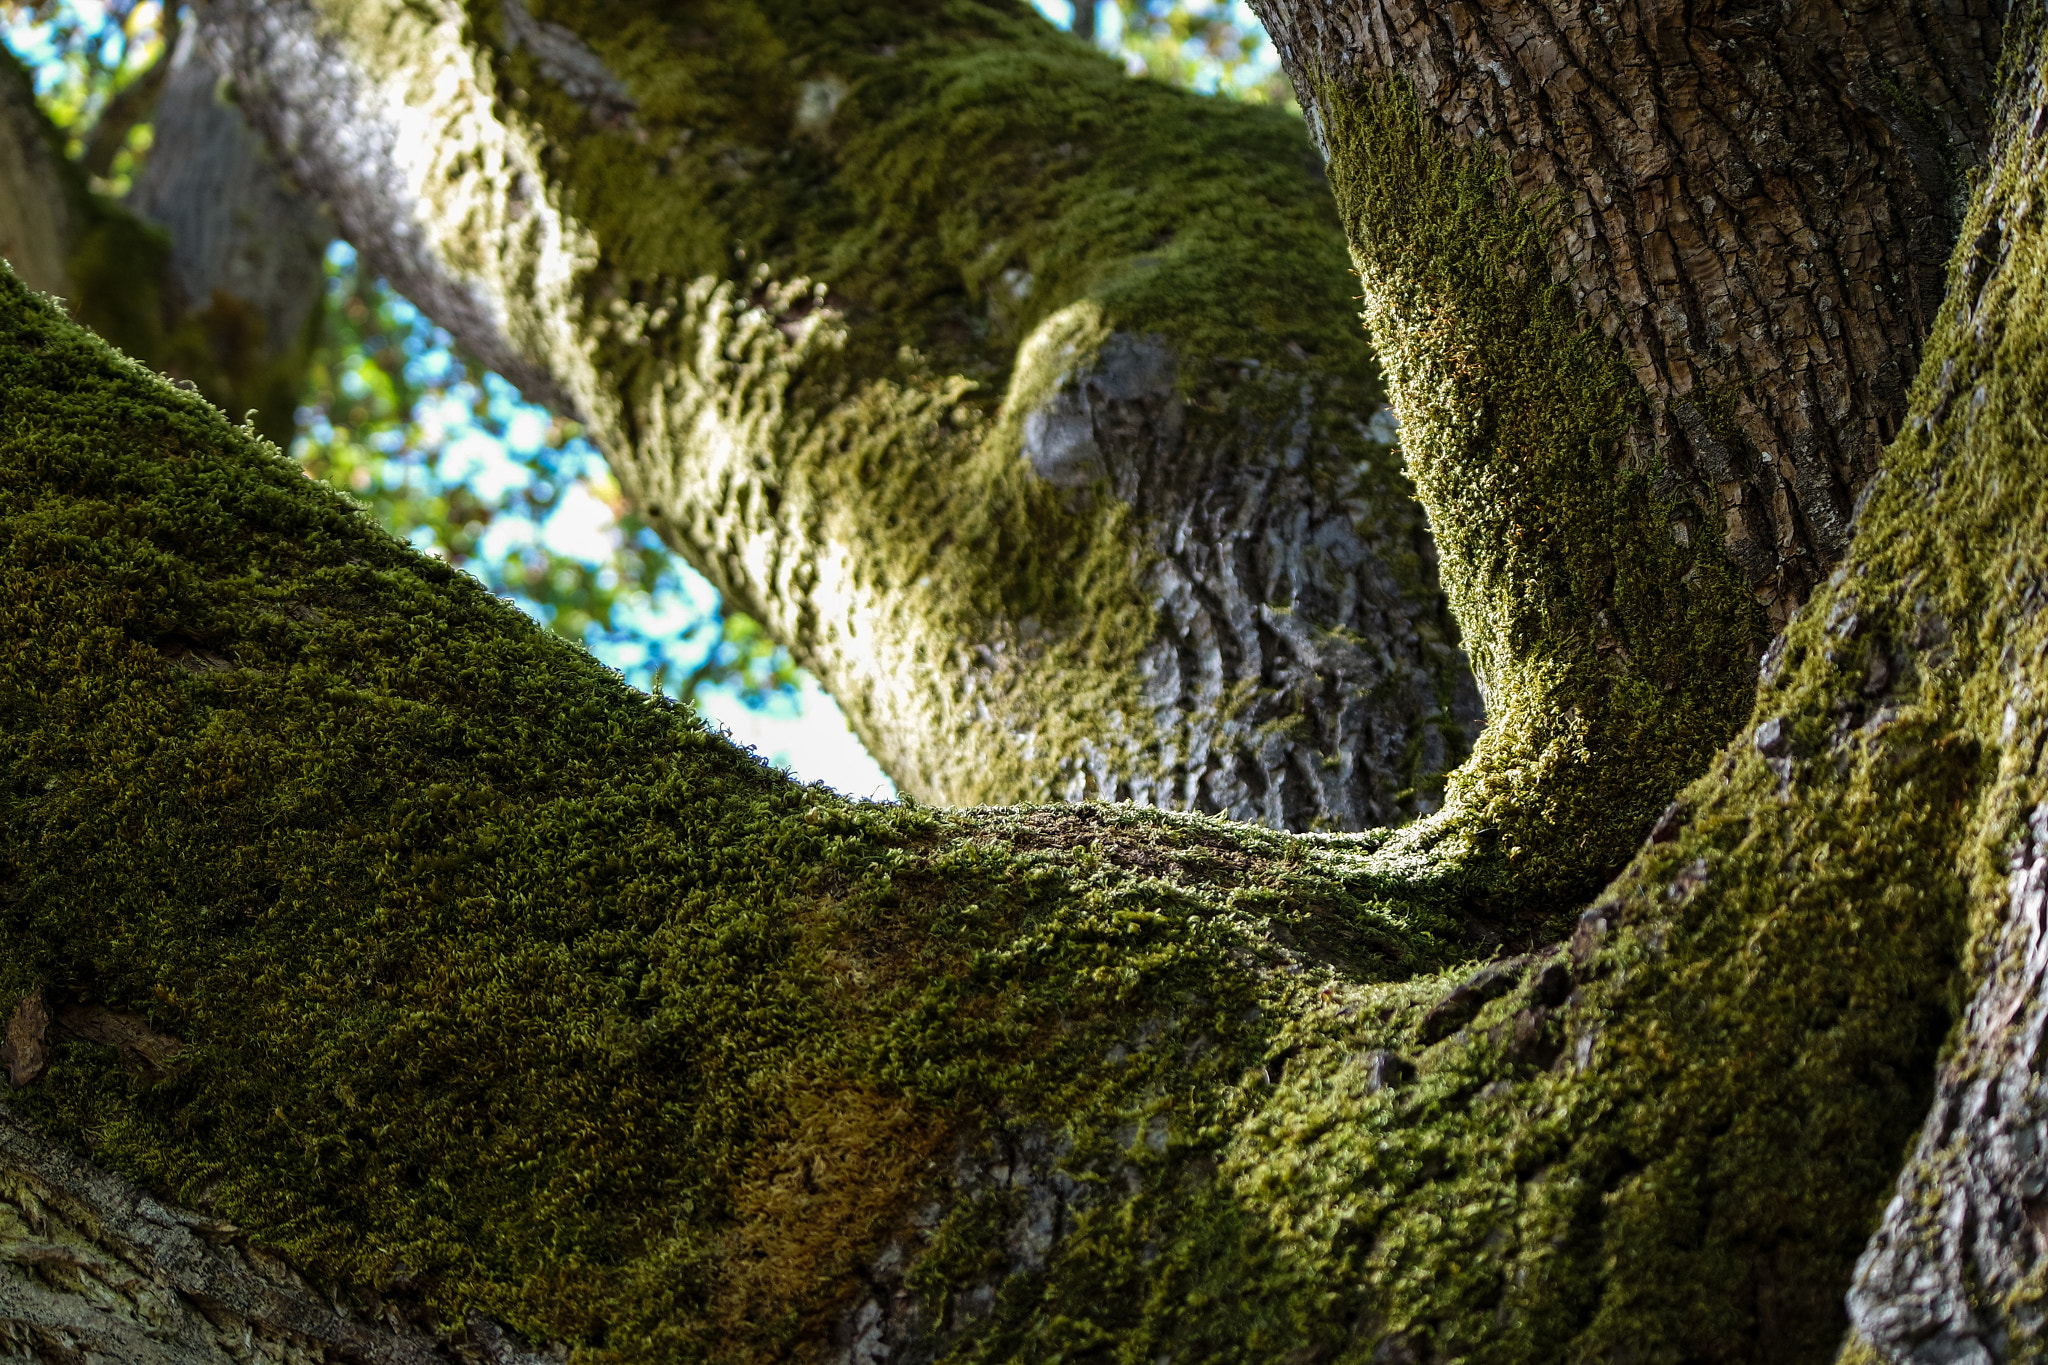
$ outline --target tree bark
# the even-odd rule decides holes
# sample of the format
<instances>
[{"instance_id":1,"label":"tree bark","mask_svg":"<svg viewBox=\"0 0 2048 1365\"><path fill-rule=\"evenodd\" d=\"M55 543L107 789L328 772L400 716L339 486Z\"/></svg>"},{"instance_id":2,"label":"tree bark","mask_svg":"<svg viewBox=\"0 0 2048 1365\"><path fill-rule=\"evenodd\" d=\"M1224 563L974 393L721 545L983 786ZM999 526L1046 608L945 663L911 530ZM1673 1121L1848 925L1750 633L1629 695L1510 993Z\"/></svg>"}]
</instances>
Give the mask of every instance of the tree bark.
<instances>
[{"instance_id":1,"label":"tree bark","mask_svg":"<svg viewBox=\"0 0 2048 1365\"><path fill-rule=\"evenodd\" d=\"M129 87L128 95L156 86L153 108L123 111L115 121L153 117L155 143L130 195L119 202L91 189L84 167L64 160L54 131L36 107L29 73L8 53L0 57L0 251L33 287L64 299L79 319L151 367L195 385L210 401L238 417L254 410L259 431L280 444L290 443L325 286L321 255L333 234L316 207L279 178L265 149L231 106L218 99L218 79L187 33L159 78Z\"/></svg>"},{"instance_id":2,"label":"tree bark","mask_svg":"<svg viewBox=\"0 0 2048 1365\"><path fill-rule=\"evenodd\" d=\"M1458 925L1404 885L1380 838L1285 834L1189 815L1096 805L962 813L851 802L799 788L558 642L0 277L0 994L27 1120L283 1254L346 1307L397 1308L449 1341L559 1342L589 1359L1182 1358L1815 1361L2026 1356L2035 1245L2039 838L2048 797L2048 81L2037 4L2013 18L1989 168L1973 195L1901 433L1866 487L1855 539L1765 658L1748 725L1685 791L1564 945L1461 970ZM1487 302L1549 345L1556 301L1528 293L1526 225L1500 178L1429 131L1396 91L1322 92L1334 182L1404 156L1417 203L1506 242L1489 277L1455 251L1375 316L1426 317L1422 304ZM1590 340L1583 386L1478 390L1598 430L1613 387ZM1484 338L1442 307L1443 361L1485 357Z\"/></svg>"},{"instance_id":3,"label":"tree bark","mask_svg":"<svg viewBox=\"0 0 2048 1365\"><path fill-rule=\"evenodd\" d=\"M2002 10L1977 0L1929 5L1759 7L1718 3L1701 12L1657 1L1591 9L1579 4L1466 3L1439 9L1397 1L1257 0L1260 11L1325 143L1335 90L1394 77L1414 92L1426 123L1456 145L1492 148L1520 199L1554 204L1542 247L1572 306L1617 341L1638 386L1612 458L1652 474L1674 505L1673 524L1715 539L1779 627L1846 550L1852 506L1899 427L1921 343L1945 292L1943 275L1972 168L1984 159Z\"/></svg>"},{"instance_id":4,"label":"tree bark","mask_svg":"<svg viewBox=\"0 0 2048 1365\"><path fill-rule=\"evenodd\" d=\"M198 383L202 393L234 416L255 408L260 430L282 446L290 443L323 301L323 256L335 231L318 206L279 175L261 139L225 97L220 76L194 34L185 33L172 54L164 87L154 107L155 142L124 205L169 233L164 309L171 322L170 356L157 367Z\"/></svg>"},{"instance_id":5,"label":"tree bark","mask_svg":"<svg viewBox=\"0 0 2048 1365\"><path fill-rule=\"evenodd\" d=\"M1853 503L1902 417L1905 385L1936 303L1963 174L1981 157L1998 32L1982 8L1683 12L1671 6L1323 4L1276 1L1259 7L1327 156L1374 334L1403 423L1403 450L1450 570L1444 581L1488 702L1488 729L1471 763L1451 781L1445 818L1409 838L1500 849L1511 886L1553 886L1552 904L1583 895L1622 862L1669 795L1741 721L1753 658L1843 553Z\"/></svg>"},{"instance_id":6,"label":"tree bark","mask_svg":"<svg viewBox=\"0 0 2048 1365\"><path fill-rule=\"evenodd\" d=\"M60 159L47 138L47 126L36 107L29 73L8 55L0 54L0 257L7 259L30 287L44 293L65 293L64 261L68 236L68 189L59 170Z\"/></svg>"},{"instance_id":7,"label":"tree bark","mask_svg":"<svg viewBox=\"0 0 2048 1365\"><path fill-rule=\"evenodd\" d=\"M204 13L248 109L377 270L530 396L582 417L635 507L739 606L763 620L823 682L900 789L928 802L1123 799L1298 828L1363 829L1430 811L1482 717L1438 591L1427 530L1374 415L1381 389L1346 300L1341 244L1312 152L1283 117L1138 84L1016 5L866 11L846 23L775 4L714 17L660 7L341 10L215 2ZM747 44L767 30L786 57L771 71Z\"/></svg>"}]
</instances>

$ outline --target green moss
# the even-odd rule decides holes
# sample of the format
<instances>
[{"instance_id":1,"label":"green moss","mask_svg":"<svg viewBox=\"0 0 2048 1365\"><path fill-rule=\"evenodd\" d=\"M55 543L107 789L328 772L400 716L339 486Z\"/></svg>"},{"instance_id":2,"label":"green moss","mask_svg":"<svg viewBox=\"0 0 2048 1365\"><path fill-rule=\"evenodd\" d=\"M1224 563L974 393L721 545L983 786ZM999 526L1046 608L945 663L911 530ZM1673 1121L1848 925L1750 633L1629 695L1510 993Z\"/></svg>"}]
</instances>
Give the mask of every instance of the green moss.
<instances>
[{"instance_id":1,"label":"green moss","mask_svg":"<svg viewBox=\"0 0 2048 1365\"><path fill-rule=\"evenodd\" d=\"M1289 1016L1270 1045L1297 1047L1282 1081L1231 1122L1221 1164L1231 1197L1212 1195L1155 1262L1229 1269L1227 1296L1159 1273L1139 1315L1125 1298L1095 1316L1132 1315L1117 1341L1164 1342L1216 1356L1497 1361L1830 1359L1844 1340L1841 1296L1930 1094L1933 1062L1966 981L1980 973L2007 901L2003 857L2025 813L2048 797L2041 765L2048 624L2039 607L2048 524L2036 453L2048 420L2048 237L2039 219L2048 159L2017 136L1978 195L1904 436L1888 453L1847 562L1795 622L1750 716L1771 753L1744 735L1682 795L1672 838L1646 847L1582 921L1568 954L1570 997L1547 1005L1529 976L1448 1038L1431 1043L1416 1021L1451 978L1343 990ZM1414 1079L1374 1090L1368 1058L1376 1047L1409 1057ZM1040 1313L1087 1301L1081 1275Z\"/></svg>"},{"instance_id":2,"label":"green moss","mask_svg":"<svg viewBox=\"0 0 2048 1365\"><path fill-rule=\"evenodd\" d=\"M1457 888L1402 836L1287 836L1203 819L1097 806L952 813L849 802L776 775L373 525L211 409L113 355L0 273L0 982L137 1009L190 1047L170 1077L129 1076L114 1055L75 1042L17 1103L101 1160L243 1224L320 1279L414 1295L447 1322L479 1309L600 1362L795 1356L852 1302L855 1269L898 1241L923 1251L908 1280L933 1303L987 1270L1004 1201L955 1186L953 1171L994 1134L1051 1135L1061 1171L1091 1192L1043 1262L1004 1281L987 1316L943 1344L957 1358L1639 1360L1824 1359L1840 1342L1840 1291L1921 1112L1966 955L2002 912L2004 848L2022 812L2041 802L2048 623L2037 610L2048 515L2033 454L2048 423L2048 253L2041 168L2019 147L1980 197L1907 434L1888 455L1848 562L1796 623L1751 721L1785 720L1782 754L1739 740L1681 796L1680 830L1641 851L1562 956L1550 952L1446 1038L1421 1022L1456 981Z\"/></svg>"},{"instance_id":3,"label":"green moss","mask_svg":"<svg viewBox=\"0 0 2048 1365\"><path fill-rule=\"evenodd\" d=\"M120 358L0 273L0 800L0 988L132 1008L188 1046L168 1075L130 1074L108 1049L61 1041L49 1076L11 1100L41 1126L170 1196L218 1211L320 1279L415 1300L446 1323L480 1310L602 1361L772 1357L831 1321L855 1287L847 1275L949 1188L948 1153L993 1122L1070 1135L1074 1162L1109 1159L1133 1110L1192 1134L1211 1128L1212 1096L1266 1056L1275 1020L1335 962L1374 978L1440 963L1447 923L1386 917L1359 889L1352 846L1134 810L1046 808L967 815L850 802L767 769L673 705L641 694L439 562L415 553L219 412ZM1119 1069L1099 1065L1137 1020L1158 1017L1168 1040ZM1203 1155L1192 1141L1171 1149L1161 1179ZM932 1250L940 1279L972 1238Z\"/></svg>"},{"instance_id":4,"label":"green moss","mask_svg":"<svg viewBox=\"0 0 2048 1365\"><path fill-rule=\"evenodd\" d=\"M505 97L473 151L447 146L448 175L423 184L424 214L451 261L505 296L509 331L566 374L627 494L665 538L815 668L902 789L948 804L1102 794L1095 775L1163 793L1216 716L1159 715L1144 696L1140 659L1155 639L1156 551L1168 528L1133 517L1124 489L1047 487L1022 459L1022 416L1064 378L1087 369L1112 334L1170 348L1187 488L1166 468L1146 494L1165 505L1300 446L1326 508L1348 506L1431 639L1446 710L1460 667L1406 479L1361 425L1384 395L1369 348L1352 323L1340 228L1314 153L1295 119L1129 79L1115 62L1056 31L1022 3L936 3L848 9L759 0L690 7L602 0L531 5L532 18L579 34L619 84L602 99L549 64L494 1L470 7ZM409 12L335 2L329 19L370 69L397 68L451 35ZM548 184L547 205L507 204L475 167L528 156ZM530 211L559 214L565 259L545 259L543 232L482 230ZM1419 743L1406 759L1414 809L1429 804L1434 777ZM1301 709L1283 686L1258 679L1256 701L1268 715Z\"/></svg>"},{"instance_id":5,"label":"green moss","mask_svg":"<svg viewBox=\"0 0 2048 1365\"><path fill-rule=\"evenodd\" d=\"M1519 200L1497 152L1483 143L1457 150L1429 126L1405 86L1327 84L1316 99L1335 191L1364 290L1365 316L1402 419L1402 447L1443 558L1443 580L1487 700L1488 725L1470 761L1450 779L1445 812L1404 836L1397 847L1460 863L1498 917L1528 917L1587 896L1617 870L1674 792L1729 738L1748 706L1763 620L1710 533L1673 533L1684 509L1653 491L1656 473L1627 460L1620 441L1645 398L1615 345L1585 323L1553 278L1546 254L1554 208Z\"/></svg>"}]
</instances>

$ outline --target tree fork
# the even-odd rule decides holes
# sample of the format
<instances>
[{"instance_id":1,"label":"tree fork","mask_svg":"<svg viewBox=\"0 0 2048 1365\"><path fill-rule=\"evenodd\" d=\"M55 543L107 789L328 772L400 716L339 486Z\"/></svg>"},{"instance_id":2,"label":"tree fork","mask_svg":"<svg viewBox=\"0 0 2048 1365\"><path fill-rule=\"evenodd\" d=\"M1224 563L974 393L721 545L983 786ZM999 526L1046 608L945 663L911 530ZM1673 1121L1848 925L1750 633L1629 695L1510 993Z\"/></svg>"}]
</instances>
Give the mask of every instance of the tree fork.
<instances>
[{"instance_id":1,"label":"tree fork","mask_svg":"<svg viewBox=\"0 0 2048 1365\"><path fill-rule=\"evenodd\" d=\"M1283 835L1191 817L1096 807L945 813L845 803L771 775L365 523L338 499L0 280L0 383L22 420L1 432L0 714L6 717L6 994L94 999L186 1044L178 1071L159 1075L91 1038L54 1038L55 1065L16 1099L47 1130L288 1248L307 1274L419 1296L448 1323L474 1309L607 1360L906 1344L1000 1359L1099 1349L1389 1360L1826 1359L1844 1340L1843 1290L1894 1181L1957 999L1975 995L1939 1090L1944 1109L1858 1277L1852 1358L1989 1345L2031 1311L2030 1187L2001 1185L2029 1116L2042 805L2042 564L2048 521L2037 454L2048 414L2039 6L2015 16L1994 164L1971 208L1907 419L1864 503L1850 551L1768 655L1750 721L1558 951L1447 973L1447 923L1401 912L1372 839ZM1944 1242L1918 1191L1985 1204L1977 1242ZM1960 1257L2000 1267L1993 1301L1941 1298ZM2011 1076L2010 1113L1963 1100Z\"/></svg>"}]
</instances>

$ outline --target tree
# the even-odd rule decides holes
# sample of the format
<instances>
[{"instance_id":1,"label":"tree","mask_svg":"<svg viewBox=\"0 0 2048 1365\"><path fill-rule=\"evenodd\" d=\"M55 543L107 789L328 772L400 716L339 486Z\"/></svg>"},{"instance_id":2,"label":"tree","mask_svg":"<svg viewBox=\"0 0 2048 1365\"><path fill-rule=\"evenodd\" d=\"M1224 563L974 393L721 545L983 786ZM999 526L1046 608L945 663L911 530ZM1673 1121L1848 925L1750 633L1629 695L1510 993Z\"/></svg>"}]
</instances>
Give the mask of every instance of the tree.
<instances>
[{"instance_id":1,"label":"tree","mask_svg":"<svg viewBox=\"0 0 2048 1365\"><path fill-rule=\"evenodd\" d=\"M2048 124L2039 8L1768 12L1265 4L1333 191L1281 116L1140 85L1014 6L308 6L214 0L202 17L247 115L382 270L495 367L586 423L648 521L792 642L920 800L1069 800L978 810L854 803L789 783L377 529L219 414L0 281L1 498L8 1032L14 1339L33 1353L524 1357L555 1342L596 1358L1821 1359L2026 1358L2040 1338L2042 812L2038 449L2048 396L2039 130ZM1475 721L1407 476L1434 527L1447 598L1487 698L1486 729L1435 805L1430 784ZM1343 241L1402 422L1405 476L1361 421L1380 394L1343 296Z\"/></svg>"}]
</instances>

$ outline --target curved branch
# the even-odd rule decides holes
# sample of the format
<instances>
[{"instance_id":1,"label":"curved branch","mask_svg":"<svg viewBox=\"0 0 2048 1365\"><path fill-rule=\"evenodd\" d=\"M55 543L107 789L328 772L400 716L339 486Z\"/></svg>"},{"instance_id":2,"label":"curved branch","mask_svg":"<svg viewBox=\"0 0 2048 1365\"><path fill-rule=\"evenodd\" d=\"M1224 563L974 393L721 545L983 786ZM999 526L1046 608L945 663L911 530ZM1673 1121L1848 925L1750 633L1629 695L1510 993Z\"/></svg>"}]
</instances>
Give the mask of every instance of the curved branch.
<instances>
[{"instance_id":1,"label":"curved branch","mask_svg":"<svg viewBox=\"0 0 2048 1365\"><path fill-rule=\"evenodd\" d=\"M1113 63L1009 4L870 10L843 25L797 5L699 23L665 8L322 9L218 0L206 13L249 109L374 265L482 358L538 399L581 414L639 512L817 673L902 789L932 801L1124 799L1299 828L1384 826L1430 808L1481 716L1436 589L1428 535L1393 455L1368 424L1381 399L1371 357L1351 322L1339 239L1312 151L1285 118L1128 81Z\"/></svg>"}]
</instances>

